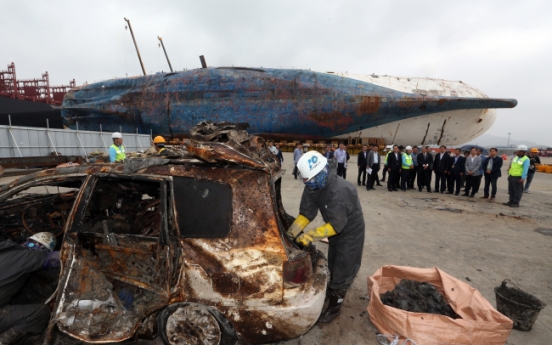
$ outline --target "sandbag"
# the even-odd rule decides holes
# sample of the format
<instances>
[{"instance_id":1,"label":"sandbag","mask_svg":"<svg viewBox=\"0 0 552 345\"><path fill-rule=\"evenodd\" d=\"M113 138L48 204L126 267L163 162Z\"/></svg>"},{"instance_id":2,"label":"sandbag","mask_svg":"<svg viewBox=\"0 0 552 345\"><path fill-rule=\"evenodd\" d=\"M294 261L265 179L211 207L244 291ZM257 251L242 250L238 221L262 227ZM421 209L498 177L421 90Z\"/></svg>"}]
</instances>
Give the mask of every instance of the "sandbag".
<instances>
[{"instance_id":1,"label":"sandbag","mask_svg":"<svg viewBox=\"0 0 552 345\"><path fill-rule=\"evenodd\" d=\"M402 343L407 337L413 340L419 345L479 345L494 345L505 344L513 326L513 322L508 318L497 311L476 289L436 268L418 268L399 266L385 266L378 269L368 280L368 289L370 300L367 310L371 321L381 334L399 335ZM403 278L433 284L443 295L452 308L461 318L453 319L443 315L409 312L384 305L379 295L394 289Z\"/></svg>"}]
</instances>

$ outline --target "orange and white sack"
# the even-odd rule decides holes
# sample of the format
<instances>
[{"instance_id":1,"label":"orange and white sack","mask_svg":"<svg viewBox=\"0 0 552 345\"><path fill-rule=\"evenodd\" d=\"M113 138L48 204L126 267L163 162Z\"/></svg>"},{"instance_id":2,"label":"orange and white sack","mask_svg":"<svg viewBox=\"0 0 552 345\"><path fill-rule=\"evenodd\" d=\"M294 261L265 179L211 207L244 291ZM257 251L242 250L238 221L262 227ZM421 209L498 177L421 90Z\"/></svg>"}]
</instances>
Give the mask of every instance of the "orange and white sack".
<instances>
[{"instance_id":1,"label":"orange and white sack","mask_svg":"<svg viewBox=\"0 0 552 345\"><path fill-rule=\"evenodd\" d=\"M371 321L382 334L399 335L402 341L407 338L414 340L418 345L504 345L513 327L513 322L508 318L497 311L476 289L436 268L418 268L399 266L385 266L378 269L368 280L368 291L370 295L370 300L367 310ZM402 279L406 279L433 284L443 295L452 308L461 318L455 319L442 315L423 313L408 312L385 305L381 302L380 295L393 289Z\"/></svg>"}]
</instances>

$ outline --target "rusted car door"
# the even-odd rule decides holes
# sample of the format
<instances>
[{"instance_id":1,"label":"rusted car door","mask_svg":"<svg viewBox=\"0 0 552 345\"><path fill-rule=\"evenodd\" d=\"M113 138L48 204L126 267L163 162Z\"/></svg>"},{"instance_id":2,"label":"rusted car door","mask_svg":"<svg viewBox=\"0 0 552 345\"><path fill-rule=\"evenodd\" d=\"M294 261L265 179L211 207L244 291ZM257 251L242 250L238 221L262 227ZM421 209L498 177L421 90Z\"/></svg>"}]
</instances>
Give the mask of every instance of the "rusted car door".
<instances>
[{"instance_id":1,"label":"rusted car door","mask_svg":"<svg viewBox=\"0 0 552 345\"><path fill-rule=\"evenodd\" d=\"M169 296L170 256L167 227L167 181L152 177L99 174L90 179L84 188L68 227L62 251L63 272L55 312L54 321L60 330L79 339L90 342L120 341L131 337L139 326L142 319L167 304Z\"/></svg>"}]
</instances>

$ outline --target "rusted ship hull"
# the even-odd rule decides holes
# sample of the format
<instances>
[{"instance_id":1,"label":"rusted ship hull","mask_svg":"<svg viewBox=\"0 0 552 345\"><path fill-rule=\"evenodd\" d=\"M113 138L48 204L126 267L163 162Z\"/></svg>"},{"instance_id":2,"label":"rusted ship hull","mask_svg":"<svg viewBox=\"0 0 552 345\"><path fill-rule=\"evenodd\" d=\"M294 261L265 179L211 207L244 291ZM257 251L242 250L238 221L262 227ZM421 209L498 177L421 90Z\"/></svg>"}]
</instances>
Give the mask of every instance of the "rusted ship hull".
<instances>
[{"instance_id":1,"label":"rusted ship hull","mask_svg":"<svg viewBox=\"0 0 552 345\"><path fill-rule=\"evenodd\" d=\"M101 124L104 130L138 131L171 137L187 137L191 127L201 121L210 120L217 122L249 122L251 132L270 138L311 139L345 138L349 136L362 136L383 137L388 142L408 142L412 144L460 143L475 135L480 135L493 124L495 113L490 109L516 107L517 101L513 99L494 99L463 83L429 79L422 79L428 85L427 90L419 89L413 78L377 77L327 73L299 70L219 67L131 78L116 79L84 86L69 91L64 98L62 113L64 124L73 129L78 121L80 129L97 130ZM399 135L399 124L410 121L409 132ZM420 118L424 121L413 121Z\"/></svg>"}]
</instances>

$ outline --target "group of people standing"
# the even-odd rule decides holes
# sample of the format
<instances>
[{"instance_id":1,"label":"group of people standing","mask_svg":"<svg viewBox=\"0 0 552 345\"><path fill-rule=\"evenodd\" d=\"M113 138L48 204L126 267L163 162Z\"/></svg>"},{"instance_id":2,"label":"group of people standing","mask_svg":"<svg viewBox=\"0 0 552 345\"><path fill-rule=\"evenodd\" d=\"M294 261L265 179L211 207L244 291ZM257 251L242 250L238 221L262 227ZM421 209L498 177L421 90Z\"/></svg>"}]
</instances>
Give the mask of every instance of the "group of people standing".
<instances>
[{"instance_id":1,"label":"group of people standing","mask_svg":"<svg viewBox=\"0 0 552 345\"><path fill-rule=\"evenodd\" d=\"M492 202L496 199L497 189L497 181L502 175L503 158L498 156L497 148L490 148L488 156L484 155L481 148L472 148L467 152L457 148L452 156L444 145L440 146L439 151L433 155L429 146L423 146L420 153L418 147L393 145L393 149L388 152L384 160L383 177L381 181L385 181L386 174L388 174L387 187L390 192L401 190L414 189L414 182L417 181L417 188L421 193L425 187L428 193L435 192L458 195L464 187L462 196L474 197L479 191L482 181L484 181L484 186L482 199L487 199ZM540 164L537 148L531 149L530 155L526 157L527 149L526 145L519 145L508 169L509 195L509 201L503 204L513 207L518 207L523 192L529 193L529 187L536 170L535 164ZM365 184L364 171L374 174L375 170L368 158L374 156L367 153L368 149L365 145L359 155L359 166L358 185ZM366 185L367 190L373 189L373 182ZM431 181L434 173L435 177L433 192ZM379 181L378 176L373 176L372 181ZM372 150L377 153L377 146Z\"/></svg>"}]
</instances>

